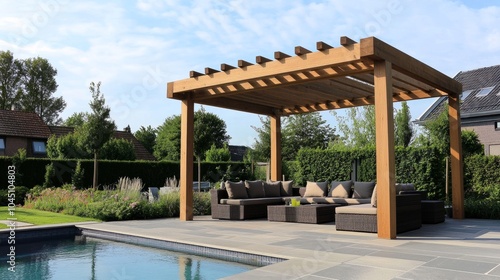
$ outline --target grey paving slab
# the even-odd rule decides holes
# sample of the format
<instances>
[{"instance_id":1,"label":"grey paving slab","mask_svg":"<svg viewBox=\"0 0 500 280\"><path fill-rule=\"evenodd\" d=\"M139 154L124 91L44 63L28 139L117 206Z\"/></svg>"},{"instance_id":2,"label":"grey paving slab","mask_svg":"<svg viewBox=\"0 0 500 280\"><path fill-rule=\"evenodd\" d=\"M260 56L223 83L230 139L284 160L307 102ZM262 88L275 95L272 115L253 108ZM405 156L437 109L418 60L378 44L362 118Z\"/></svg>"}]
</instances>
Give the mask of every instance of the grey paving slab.
<instances>
[{"instance_id":1,"label":"grey paving slab","mask_svg":"<svg viewBox=\"0 0 500 280\"><path fill-rule=\"evenodd\" d=\"M499 276L500 278L500 264L498 265L493 269L486 274L490 275Z\"/></svg>"},{"instance_id":2,"label":"grey paving slab","mask_svg":"<svg viewBox=\"0 0 500 280\"><path fill-rule=\"evenodd\" d=\"M451 270L444 269L423 267L419 267L400 276L398 279L403 279L426 280L432 279L447 280L498 280L499 278L492 275L488 275L473 273Z\"/></svg>"},{"instance_id":3,"label":"grey paving slab","mask_svg":"<svg viewBox=\"0 0 500 280\"><path fill-rule=\"evenodd\" d=\"M470 272L474 273L485 274L495 268L497 264L476 261L470 260L464 260L444 258L437 258L422 265L426 267L430 267L446 269L458 271Z\"/></svg>"},{"instance_id":4,"label":"grey paving slab","mask_svg":"<svg viewBox=\"0 0 500 280\"><path fill-rule=\"evenodd\" d=\"M346 264L341 264L326 269L313 274L313 275L318 276L325 277L331 279L339 279L354 280L365 279L376 280L391 279L399 276L404 273L402 271L383 268L377 267L370 267L354 265Z\"/></svg>"}]
</instances>

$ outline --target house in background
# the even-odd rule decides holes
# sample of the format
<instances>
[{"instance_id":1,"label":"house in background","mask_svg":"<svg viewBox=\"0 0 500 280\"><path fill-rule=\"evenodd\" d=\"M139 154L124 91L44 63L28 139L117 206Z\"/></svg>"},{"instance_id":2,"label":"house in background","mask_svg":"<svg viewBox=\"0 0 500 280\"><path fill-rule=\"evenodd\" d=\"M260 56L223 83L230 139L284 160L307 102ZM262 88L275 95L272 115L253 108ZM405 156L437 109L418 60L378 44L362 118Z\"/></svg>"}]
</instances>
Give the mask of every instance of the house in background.
<instances>
[{"instance_id":1,"label":"house in background","mask_svg":"<svg viewBox=\"0 0 500 280\"><path fill-rule=\"evenodd\" d=\"M462 130L473 130L478 134L480 142L484 145L485 155L500 155L500 65L495 66L488 67L467 71L459 72L454 79L462 83L463 87L463 92L461 98L461 120ZM444 110L448 100L447 96L441 97L433 104L429 108L416 122L421 124L438 116Z\"/></svg>"},{"instance_id":2,"label":"house in background","mask_svg":"<svg viewBox=\"0 0 500 280\"><path fill-rule=\"evenodd\" d=\"M73 132L74 127L56 126L48 126L43 121L36 113L19 111L0 110L0 156L12 156L16 153L18 149L22 148L26 149L28 157L47 157L46 146L48 138L52 135L61 136ZM112 137L119 139L124 139L132 142L137 160L156 160L154 156L146 150L146 149L134 136L129 129L125 131L114 131Z\"/></svg>"},{"instance_id":3,"label":"house in background","mask_svg":"<svg viewBox=\"0 0 500 280\"><path fill-rule=\"evenodd\" d=\"M12 156L16 153L18 149L22 148L26 149L28 157L46 157L46 144L47 140L52 134L49 128L36 113L18 111L0 110L0 156Z\"/></svg>"}]
</instances>

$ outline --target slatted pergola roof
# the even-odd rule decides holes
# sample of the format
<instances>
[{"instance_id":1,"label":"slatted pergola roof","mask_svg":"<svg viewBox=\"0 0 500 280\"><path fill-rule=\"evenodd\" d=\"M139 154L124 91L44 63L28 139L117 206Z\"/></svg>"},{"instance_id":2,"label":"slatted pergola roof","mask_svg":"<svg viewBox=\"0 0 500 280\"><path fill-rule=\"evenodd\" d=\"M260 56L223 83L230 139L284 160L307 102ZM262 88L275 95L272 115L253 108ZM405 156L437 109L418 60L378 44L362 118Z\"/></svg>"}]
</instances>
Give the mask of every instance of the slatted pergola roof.
<instances>
[{"instance_id":1,"label":"slatted pergola roof","mask_svg":"<svg viewBox=\"0 0 500 280\"><path fill-rule=\"evenodd\" d=\"M192 220L192 200L194 103L271 116L271 180L281 179L281 116L375 104L376 120L377 175L377 194L378 200L377 213L379 238L396 238L395 215L395 187L393 102L443 96L449 97L450 143L452 174L453 214L455 218L463 218L463 183L459 101L462 88L460 83L401 51L374 37L364 38L358 43L346 37L341 37L339 47L333 47L323 42L317 42L317 51L313 52L299 46L295 48L295 55L291 56L281 52L274 52L274 60L258 55L254 64L240 59L237 66L221 64L220 70L205 68L204 74L191 70L189 78L168 83L167 90L167 98L182 100L181 163L181 220Z\"/></svg>"},{"instance_id":2,"label":"slatted pergola roof","mask_svg":"<svg viewBox=\"0 0 500 280\"><path fill-rule=\"evenodd\" d=\"M461 92L461 85L452 79L381 41L373 37L364 39L357 43L346 37L340 39L341 46L334 48L324 42L318 42L316 53L299 46L295 47L295 55L291 56L281 52L275 52L273 60L257 55L254 64L240 59L237 67L222 63L220 70L205 68L204 74L192 70L189 78L168 84L168 97L181 100L190 95L195 103L208 105L265 115L286 115L374 104L374 62L378 60L390 60L393 65L392 78L392 89L393 101L401 101L443 96L451 92Z\"/></svg>"}]
</instances>

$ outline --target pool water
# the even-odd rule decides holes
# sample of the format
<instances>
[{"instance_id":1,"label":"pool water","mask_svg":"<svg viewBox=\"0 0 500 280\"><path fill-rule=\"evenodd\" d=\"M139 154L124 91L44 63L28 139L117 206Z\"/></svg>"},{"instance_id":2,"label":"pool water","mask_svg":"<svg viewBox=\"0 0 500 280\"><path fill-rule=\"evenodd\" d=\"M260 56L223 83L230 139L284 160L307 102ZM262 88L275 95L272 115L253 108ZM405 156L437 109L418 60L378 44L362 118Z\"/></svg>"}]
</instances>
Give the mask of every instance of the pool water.
<instances>
[{"instance_id":1,"label":"pool water","mask_svg":"<svg viewBox=\"0 0 500 280\"><path fill-rule=\"evenodd\" d=\"M0 247L0 279L21 279L25 280L34 279L106 279L184 279L188 280L195 279L217 279L247 271L256 267L242 264L223 261L152 248L105 240L86 237L81 239L77 237L53 242L41 242L25 244L16 244L16 263L15 272L9 272L6 255L7 249L4 245Z\"/></svg>"}]
</instances>

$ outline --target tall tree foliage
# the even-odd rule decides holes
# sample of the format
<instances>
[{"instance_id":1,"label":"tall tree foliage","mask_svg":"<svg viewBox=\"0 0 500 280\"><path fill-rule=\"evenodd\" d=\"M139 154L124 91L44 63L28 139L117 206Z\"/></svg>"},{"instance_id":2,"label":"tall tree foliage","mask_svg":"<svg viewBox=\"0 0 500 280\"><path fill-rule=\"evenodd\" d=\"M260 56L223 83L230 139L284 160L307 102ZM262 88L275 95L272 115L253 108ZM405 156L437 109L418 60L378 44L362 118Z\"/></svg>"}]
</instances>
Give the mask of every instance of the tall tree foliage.
<instances>
[{"instance_id":1,"label":"tall tree foliage","mask_svg":"<svg viewBox=\"0 0 500 280\"><path fill-rule=\"evenodd\" d=\"M398 146L408 147L414 136L414 131L413 124L411 121L411 114L409 108L405 100L402 104L401 109L396 112L394 124L395 124L395 145Z\"/></svg>"},{"instance_id":2,"label":"tall tree foliage","mask_svg":"<svg viewBox=\"0 0 500 280\"><path fill-rule=\"evenodd\" d=\"M153 153L157 135L157 130L151 127L152 126L146 126L148 127L141 126L139 130L134 133L134 135L138 141L142 143L143 146L151 153Z\"/></svg>"},{"instance_id":3,"label":"tall tree foliage","mask_svg":"<svg viewBox=\"0 0 500 280\"><path fill-rule=\"evenodd\" d=\"M334 129L329 126L319 113L294 115L287 118L283 118L282 133L282 156L284 160L294 160L299 149L302 148L326 148L337 136ZM252 127L258 134L258 139L255 139L252 155L253 159L259 161L267 161L270 157L270 122L269 118L261 118L262 127Z\"/></svg>"},{"instance_id":4,"label":"tall tree foliage","mask_svg":"<svg viewBox=\"0 0 500 280\"><path fill-rule=\"evenodd\" d=\"M226 131L226 123L216 115L205 111L203 107L194 113L194 155L201 160L203 160L205 156L205 152L210 149L213 144L218 148L223 147L224 143L228 142L230 138ZM162 125L158 127L157 134L156 144L154 148L154 154L158 159L165 160L173 160L178 161L180 157L181 116L179 115L168 117Z\"/></svg>"},{"instance_id":5,"label":"tall tree foliage","mask_svg":"<svg viewBox=\"0 0 500 280\"><path fill-rule=\"evenodd\" d=\"M66 104L62 97L54 97L53 95L56 91L58 86L55 77L57 74L57 70L44 58L37 57L24 60L24 71L25 75L24 82L24 94L21 96L20 101L23 110L37 113L45 123L52 125L60 123L62 121L59 115L65 108Z\"/></svg>"},{"instance_id":6,"label":"tall tree foliage","mask_svg":"<svg viewBox=\"0 0 500 280\"><path fill-rule=\"evenodd\" d=\"M114 121L110 117L110 108L105 105L105 100L103 95L101 95L100 88L101 83L96 84L91 81L89 89L92 95L92 99L90 103L91 112L88 117L88 122L84 124L85 138L85 142L88 144L94 155L94 175L93 184L94 190L98 185L98 155L100 150L109 139L110 139L113 132L116 128Z\"/></svg>"},{"instance_id":7,"label":"tall tree foliage","mask_svg":"<svg viewBox=\"0 0 500 280\"><path fill-rule=\"evenodd\" d=\"M294 115L285 118L284 126L282 132L282 144L283 160L294 160L298 151L302 148L319 148L323 149L328 147L328 145L334 141L337 136L335 134L335 130L330 127L318 112L313 113Z\"/></svg>"},{"instance_id":8,"label":"tall tree foliage","mask_svg":"<svg viewBox=\"0 0 500 280\"><path fill-rule=\"evenodd\" d=\"M375 109L373 105L372 105L347 109L347 113L346 116L341 116L335 111L331 111L338 123L338 129L342 134L335 143L337 145L360 148L375 145Z\"/></svg>"},{"instance_id":9,"label":"tall tree foliage","mask_svg":"<svg viewBox=\"0 0 500 280\"><path fill-rule=\"evenodd\" d=\"M0 109L6 110L10 110L13 105L17 105L20 98L22 94L22 84L24 75L23 70L23 62L14 58L12 52L8 51L0 51Z\"/></svg>"},{"instance_id":10,"label":"tall tree foliage","mask_svg":"<svg viewBox=\"0 0 500 280\"><path fill-rule=\"evenodd\" d=\"M81 126L87 121L88 117L88 113L84 112L75 112L65 120L64 120L63 124L64 126L75 127L79 127Z\"/></svg>"},{"instance_id":11,"label":"tall tree foliage","mask_svg":"<svg viewBox=\"0 0 500 280\"><path fill-rule=\"evenodd\" d=\"M153 154L157 159L162 160L178 161L180 158L180 148L181 126L181 119L180 115L176 115L167 118L162 125L159 126L157 130L158 131L155 145Z\"/></svg>"}]
</instances>

